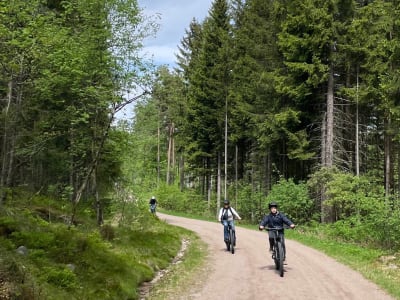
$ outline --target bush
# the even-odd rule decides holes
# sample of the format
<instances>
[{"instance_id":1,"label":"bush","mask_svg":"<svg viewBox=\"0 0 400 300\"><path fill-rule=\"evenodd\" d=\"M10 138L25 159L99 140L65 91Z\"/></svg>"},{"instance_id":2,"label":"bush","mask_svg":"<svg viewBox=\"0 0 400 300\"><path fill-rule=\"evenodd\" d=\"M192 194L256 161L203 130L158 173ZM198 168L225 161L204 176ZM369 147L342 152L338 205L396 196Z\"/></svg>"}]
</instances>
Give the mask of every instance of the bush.
<instances>
[{"instance_id":1,"label":"bush","mask_svg":"<svg viewBox=\"0 0 400 300\"><path fill-rule=\"evenodd\" d=\"M317 209L314 202L310 197L308 191L307 185L303 183L295 184L292 178L288 180L282 179L277 183L273 186L267 198L266 207L268 203L274 201L279 204L279 210L283 212L291 219L296 223L308 223L314 220L318 219L318 214ZM267 211L267 207L265 208Z\"/></svg>"},{"instance_id":2,"label":"bush","mask_svg":"<svg viewBox=\"0 0 400 300\"><path fill-rule=\"evenodd\" d=\"M71 270L67 268L57 269L53 267L49 268L48 266L47 268L43 268L44 273L43 274L43 280L49 283L58 287L70 289L78 287L78 283L77 279L75 275Z\"/></svg>"}]
</instances>

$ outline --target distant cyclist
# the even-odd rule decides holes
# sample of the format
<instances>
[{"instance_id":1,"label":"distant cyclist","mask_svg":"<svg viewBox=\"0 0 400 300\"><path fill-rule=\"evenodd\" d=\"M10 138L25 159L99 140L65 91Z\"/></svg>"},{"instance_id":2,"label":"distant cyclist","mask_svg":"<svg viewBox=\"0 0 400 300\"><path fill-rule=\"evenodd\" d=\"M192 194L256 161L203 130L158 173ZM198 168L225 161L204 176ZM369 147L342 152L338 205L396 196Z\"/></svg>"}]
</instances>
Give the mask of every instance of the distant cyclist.
<instances>
[{"instance_id":1,"label":"distant cyclist","mask_svg":"<svg viewBox=\"0 0 400 300\"><path fill-rule=\"evenodd\" d=\"M281 239L284 251L286 253L285 249L284 232L283 226L286 225L293 229L296 225L287 217L282 213L278 211L278 204L275 202L270 202L269 205L270 213L264 216L259 226L259 230L263 230L265 227L270 228L279 227L283 229L279 231L279 235ZM270 245L269 251L272 252L274 244L274 232L269 231L269 247Z\"/></svg>"},{"instance_id":2,"label":"distant cyclist","mask_svg":"<svg viewBox=\"0 0 400 300\"><path fill-rule=\"evenodd\" d=\"M155 214L157 205L157 201L155 197L156 196L152 196L150 200L149 201L150 209L151 213Z\"/></svg>"},{"instance_id":3,"label":"distant cyclist","mask_svg":"<svg viewBox=\"0 0 400 300\"><path fill-rule=\"evenodd\" d=\"M227 242L229 241L229 232L228 225L231 225L232 230L235 231L234 220L235 218L239 220L241 220L241 218L238 214L233 207L230 206L230 201L226 199L225 198L223 205L224 206L220 209L218 217L218 221L222 223L224 227L224 241Z\"/></svg>"}]
</instances>

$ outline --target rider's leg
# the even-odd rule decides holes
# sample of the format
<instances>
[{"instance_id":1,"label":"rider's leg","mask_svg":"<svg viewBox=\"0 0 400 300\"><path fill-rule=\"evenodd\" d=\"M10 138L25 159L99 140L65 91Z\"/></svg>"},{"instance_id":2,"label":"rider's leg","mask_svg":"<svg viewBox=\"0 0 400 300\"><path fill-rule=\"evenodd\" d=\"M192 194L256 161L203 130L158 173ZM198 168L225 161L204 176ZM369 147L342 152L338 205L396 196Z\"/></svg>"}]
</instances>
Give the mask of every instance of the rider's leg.
<instances>
[{"instance_id":1,"label":"rider's leg","mask_svg":"<svg viewBox=\"0 0 400 300\"><path fill-rule=\"evenodd\" d=\"M282 242L282 245L284 253L284 261L286 258L286 251L285 244L284 233L282 233L284 232L280 233L280 238Z\"/></svg>"},{"instance_id":2,"label":"rider's leg","mask_svg":"<svg viewBox=\"0 0 400 300\"><path fill-rule=\"evenodd\" d=\"M235 225L233 220L229 220L228 223L231 227L234 234L235 236ZM235 243L233 244L236 244L236 237L234 241Z\"/></svg>"},{"instance_id":3,"label":"rider's leg","mask_svg":"<svg viewBox=\"0 0 400 300\"><path fill-rule=\"evenodd\" d=\"M271 252L273 251L274 241L274 232L272 231L270 231L268 232L269 236L269 248L270 246L269 251Z\"/></svg>"},{"instance_id":4,"label":"rider's leg","mask_svg":"<svg viewBox=\"0 0 400 300\"><path fill-rule=\"evenodd\" d=\"M224 232L224 241L228 241L229 239L228 234L229 236L228 226L228 222L227 220L223 220Z\"/></svg>"}]
</instances>

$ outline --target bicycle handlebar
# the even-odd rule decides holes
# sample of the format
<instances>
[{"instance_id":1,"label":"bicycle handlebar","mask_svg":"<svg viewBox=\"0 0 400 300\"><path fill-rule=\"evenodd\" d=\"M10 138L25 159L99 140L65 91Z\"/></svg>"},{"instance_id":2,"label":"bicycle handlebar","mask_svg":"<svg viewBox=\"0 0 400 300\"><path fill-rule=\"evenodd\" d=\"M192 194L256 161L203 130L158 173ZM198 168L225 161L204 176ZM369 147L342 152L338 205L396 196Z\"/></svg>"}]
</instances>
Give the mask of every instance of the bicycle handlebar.
<instances>
[{"instance_id":1,"label":"bicycle handlebar","mask_svg":"<svg viewBox=\"0 0 400 300\"><path fill-rule=\"evenodd\" d=\"M277 231L285 229L291 229L291 227L287 226L283 226L281 227L265 227L264 229L268 231Z\"/></svg>"}]
</instances>

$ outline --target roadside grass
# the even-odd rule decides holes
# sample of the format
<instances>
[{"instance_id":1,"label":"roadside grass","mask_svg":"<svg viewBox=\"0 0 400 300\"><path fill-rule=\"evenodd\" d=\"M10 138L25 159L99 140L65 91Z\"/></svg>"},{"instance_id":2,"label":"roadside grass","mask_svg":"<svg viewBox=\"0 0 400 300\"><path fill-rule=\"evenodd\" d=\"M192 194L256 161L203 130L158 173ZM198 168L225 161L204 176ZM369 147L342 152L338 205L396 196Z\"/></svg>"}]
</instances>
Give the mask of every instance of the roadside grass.
<instances>
[{"instance_id":1,"label":"roadside grass","mask_svg":"<svg viewBox=\"0 0 400 300\"><path fill-rule=\"evenodd\" d=\"M201 286L199 285L207 275L210 266L207 263L207 245L192 232L187 231L182 234L183 238L188 239L189 243L188 248L187 248L181 261L170 266L165 276L150 289L147 299L157 300L172 299L178 299L179 295L191 293L193 295Z\"/></svg>"},{"instance_id":2,"label":"roadside grass","mask_svg":"<svg viewBox=\"0 0 400 300\"><path fill-rule=\"evenodd\" d=\"M0 211L0 299L38 299L42 300L53 299L61 300L66 299L124 299L128 300L139 299L139 288L142 283L151 280L159 270L168 268L181 247L181 239L189 234L182 229L166 224L140 208L126 208L123 222L114 225L112 221L100 227L96 225L93 210L88 203L82 203L78 210L77 222L76 226L67 226L66 221L70 210L56 201L40 197L22 197L5 204ZM19 253L17 249L21 246L25 246Z\"/></svg>"}]
</instances>

